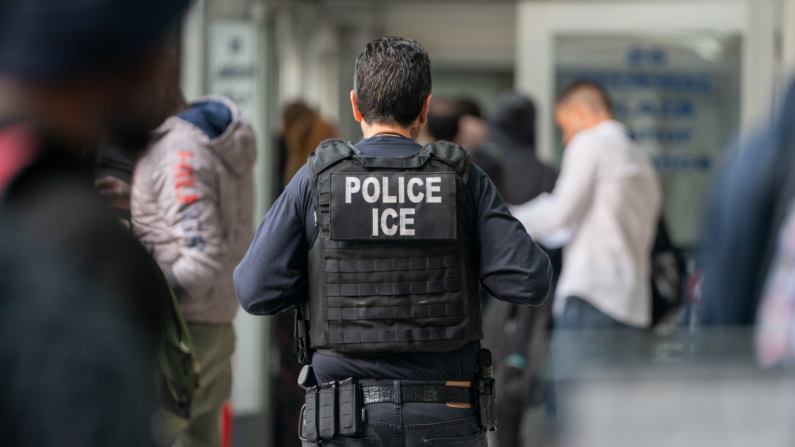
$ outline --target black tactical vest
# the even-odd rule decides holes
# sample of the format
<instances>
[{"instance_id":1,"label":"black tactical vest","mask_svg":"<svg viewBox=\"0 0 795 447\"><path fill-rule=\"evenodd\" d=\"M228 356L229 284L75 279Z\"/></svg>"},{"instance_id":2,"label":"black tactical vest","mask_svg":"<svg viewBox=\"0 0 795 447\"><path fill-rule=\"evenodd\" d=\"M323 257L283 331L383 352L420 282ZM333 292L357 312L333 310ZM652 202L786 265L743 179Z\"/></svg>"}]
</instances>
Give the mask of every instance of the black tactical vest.
<instances>
[{"instance_id":1,"label":"black tactical vest","mask_svg":"<svg viewBox=\"0 0 795 447\"><path fill-rule=\"evenodd\" d=\"M309 324L310 346L326 354L347 355L413 351L436 352L450 351L482 338L482 322L479 283L472 240L464 225L463 204L469 166L468 156L460 146L445 142L430 144L414 156L399 158L371 157L363 155L352 144L338 140L326 140L308 159L317 230L309 252L309 306L303 312Z\"/></svg>"}]
</instances>

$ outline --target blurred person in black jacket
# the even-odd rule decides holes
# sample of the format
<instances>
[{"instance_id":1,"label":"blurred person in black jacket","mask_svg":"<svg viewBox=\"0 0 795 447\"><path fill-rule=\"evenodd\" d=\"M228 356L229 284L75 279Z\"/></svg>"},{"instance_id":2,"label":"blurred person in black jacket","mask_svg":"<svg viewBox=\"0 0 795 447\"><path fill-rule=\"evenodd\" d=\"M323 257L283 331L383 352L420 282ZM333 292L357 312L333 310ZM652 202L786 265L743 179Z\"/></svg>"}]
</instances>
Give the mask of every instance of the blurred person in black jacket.
<instances>
[{"instance_id":1,"label":"blurred person in black jacket","mask_svg":"<svg viewBox=\"0 0 795 447\"><path fill-rule=\"evenodd\" d=\"M480 107L474 100L465 97L456 99L459 115L459 131L454 141L465 148L470 155L471 161L479 166L488 175L499 191L503 191L503 152L500 146L491 142L487 141L488 133L488 123L484 118Z\"/></svg>"},{"instance_id":2,"label":"blurred person in black jacket","mask_svg":"<svg viewBox=\"0 0 795 447\"><path fill-rule=\"evenodd\" d=\"M445 97L436 97L431 99L428 112L427 132L429 133L428 137L435 141L441 140L448 141L454 141L459 132L459 121L461 114L455 101Z\"/></svg>"},{"instance_id":3,"label":"blurred person in black jacket","mask_svg":"<svg viewBox=\"0 0 795 447\"><path fill-rule=\"evenodd\" d=\"M164 118L152 113L161 93L167 54L164 43L166 32L187 6L187 0L109 0L105 1L11 0L0 18L0 90L15 92L0 98L0 156L0 265L0 316L0 437L6 445L144 446L153 444L150 424L154 405L153 356L159 317L170 297L155 264L94 189L92 173L85 169L103 136L110 136L125 147L145 147L149 131Z\"/></svg>"},{"instance_id":4,"label":"blurred person in black jacket","mask_svg":"<svg viewBox=\"0 0 795 447\"><path fill-rule=\"evenodd\" d=\"M550 385L543 377L547 366L550 337L552 326L552 299L548 299L541 307L526 308L495 300L489 300L484 316L485 346L491 349L495 360L495 376L502 386L498 389L498 416L501 426L495 434L498 447L525 445L533 443L533 439L543 442L544 434L543 424L534 423L531 431L523 429L523 419L530 409L542 409L550 396ZM535 106L529 98L519 93L508 93L501 98L489 121L488 143L501 150L501 183L497 185L506 202L514 204L523 203L536 197L543 192L551 192L557 178L557 172L539 160L535 153ZM553 269L553 286L549 295L554 297L554 287L560 274L562 260L561 249L547 249L541 246L549 256Z\"/></svg>"},{"instance_id":5,"label":"blurred person in black jacket","mask_svg":"<svg viewBox=\"0 0 795 447\"><path fill-rule=\"evenodd\" d=\"M450 141L460 145L467 151L471 162L477 165L484 171L497 188L501 192L502 168L501 152L500 147L486 142L487 126L481 115L480 107L473 101L465 98L455 100L444 97L432 98L428 116L428 136L431 141L438 140Z\"/></svg>"},{"instance_id":6,"label":"blurred person in black jacket","mask_svg":"<svg viewBox=\"0 0 795 447\"><path fill-rule=\"evenodd\" d=\"M95 157L94 184L98 191L108 199L117 216L129 228L131 219L130 206L130 199L132 179L132 175L138 156L144 150L140 148L123 148L113 141L104 140L100 145Z\"/></svg>"},{"instance_id":7,"label":"blurred person in black jacket","mask_svg":"<svg viewBox=\"0 0 795 447\"><path fill-rule=\"evenodd\" d=\"M557 178L557 172L536 157L536 134L535 130L536 108L531 99L521 93L511 92L502 96L489 121L488 141L501 146L503 155L503 187L500 191L507 204L521 204L531 200L543 192L551 192Z\"/></svg>"},{"instance_id":8,"label":"blurred person in black jacket","mask_svg":"<svg viewBox=\"0 0 795 447\"><path fill-rule=\"evenodd\" d=\"M755 323L769 273L776 272L775 253L783 251L777 245L780 232L792 208L792 200L795 195L795 176L792 169L795 152L795 84L792 84L773 123L760 131L744 144L731 149L725 166L715 183L706 215L703 243L700 261L704 272L704 290L698 309L700 324L707 326L749 326ZM774 292L777 286L771 283L768 287ZM779 308L779 318L786 318ZM790 291L778 293L786 297ZM767 312L770 321L776 319ZM778 256L786 255L785 251Z\"/></svg>"}]
</instances>

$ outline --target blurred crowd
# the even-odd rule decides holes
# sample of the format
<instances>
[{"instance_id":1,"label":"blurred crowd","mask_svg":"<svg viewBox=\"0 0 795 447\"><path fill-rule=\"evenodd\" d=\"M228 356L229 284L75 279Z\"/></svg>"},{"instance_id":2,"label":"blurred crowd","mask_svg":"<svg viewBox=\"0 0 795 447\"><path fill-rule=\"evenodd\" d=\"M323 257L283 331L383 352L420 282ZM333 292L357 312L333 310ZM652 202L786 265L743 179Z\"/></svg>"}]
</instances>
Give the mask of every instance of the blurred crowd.
<instances>
[{"instance_id":1,"label":"blurred crowd","mask_svg":"<svg viewBox=\"0 0 795 447\"><path fill-rule=\"evenodd\" d=\"M5 445L171 445L220 446L222 409L231 395L235 334L232 322L239 307L231 275L252 242L256 147L253 129L230 99L209 95L188 104L180 91L177 56L168 43L172 26L182 15L188 0L116 0L62 3L56 0L17 0L3 10L0 39L0 437ZM494 183L514 214L553 260L555 286L543 306L529 307L493 300L483 289L485 346L493 351L499 398L499 430L492 442L501 447L547 442L556 410L556 385L549 377L552 331L619 330L633 336L663 324L682 325L677 318L687 308L702 326L756 326L759 358L764 365L791 364L795 356L795 215L792 210L795 193L795 90L789 90L774 121L742 147L732 148L710 200L698 268L706 282L700 303L685 299L686 270L681 252L671 243L661 211L661 191L654 167L612 114L610 97L600 84L579 80L562 91L554 111L566 147L559 172L536 156L536 109L532 100L519 92L506 92L488 114L471 98L432 97L423 143L445 140L459 144ZM322 140L339 137L338 129L304 102L285 106L282 131L275 139L273 191L281 192ZM294 317L283 311L274 326L280 364L275 380L274 446L295 445L304 390L295 383L300 369L293 353ZM528 431L528 413L539 419Z\"/></svg>"}]
</instances>

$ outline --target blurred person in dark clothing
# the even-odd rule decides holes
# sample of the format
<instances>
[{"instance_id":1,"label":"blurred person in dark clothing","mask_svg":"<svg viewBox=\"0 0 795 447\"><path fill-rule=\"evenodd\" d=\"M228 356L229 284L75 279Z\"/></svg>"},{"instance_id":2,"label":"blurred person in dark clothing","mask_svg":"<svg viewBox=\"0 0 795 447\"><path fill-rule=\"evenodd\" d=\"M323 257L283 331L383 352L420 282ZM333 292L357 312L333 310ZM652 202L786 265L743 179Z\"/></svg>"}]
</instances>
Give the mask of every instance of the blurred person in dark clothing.
<instances>
[{"instance_id":1,"label":"blurred person in dark clothing","mask_svg":"<svg viewBox=\"0 0 795 447\"><path fill-rule=\"evenodd\" d=\"M792 169L795 152L795 85L791 85L779 112L771 125L755 135L745 145L732 148L726 165L716 181L706 215L701 261L704 273L704 290L698 311L701 324L707 326L752 326L757 318L759 304L769 275L771 283L769 287L769 308L776 309L776 298L790 293L785 285L776 283L774 276L786 278L786 274L774 273L782 267L776 263L788 260L788 240L782 239L782 247L777 246L779 234L785 238L789 233L785 226L795 193L795 176ZM778 320L787 318L780 307L778 318L768 312L761 313L760 317L766 315L768 324L779 325ZM776 256L781 257L779 261L773 261ZM762 339L769 339L769 335L763 335ZM777 351L769 346L765 350Z\"/></svg>"},{"instance_id":2,"label":"blurred person in dark clothing","mask_svg":"<svg viewBox=\"0 0 795 447\"><path fill-rule=\"evenodd\" d=\"M440 140L450 141L460 145L467 151L471 162L477 165L485 172L500 191L501 170L500 161L498 155L500 151L498 147L485 143L486 128L480 115L480 110L476 103L470 100L454 100L444 97L432 98L429 109L427 126L429 142Z\"/></svg>"},{"instance_id":3,"label":"blurred person in dark clothing","mask_svg":"<svg viewBox=\"0 0 795 447\"><path fill-rule=\"evenodd\" d=\"M105 1L15 0L8 3L0 23L0 83L16 95L0 97L0 220L5 226L0 235L4 248L0 250L2 311L0 387L0 438L10 445L79 445L83 446L152 445L150 426L154 402L153 353L162 307L170 298L154 263L95 190L91 173L82 168L105 134L130 147L144 147L150 130L162 119L150 113L161 91L160 80L166 58L164 39L168 29L187 6L187 0L109 0Z\"/></svg>"},{"instance_id":4,"label":"blurred person in dark clothing","mask_svg":"<svg viewBox=\"0 0 795 447\"><path fill-rule=\"evenodd\" d=\"M483 145L486 141L488 133L488 125L483 117L481 109L477 102L470 98L462 97L455 100L460 117L459 122L459 131L457 139L462 147L469 148L477 148Z\"/></svg>"},{"instance_id":5,"label":"blurred person in dark clothing","mask_svg":"<svg viewBox=\"0 0 795 447\"><path fill-rule=\"evenodd\" d=\"M443 97L436 97L431 99L428 112L427 132L432 139L438 141L454 141L459 132L459 120L461 116L457 104L453 100Z\"/></svg>"},{"instance_id":6,"label":"blurred person in dark clothing","mask_svg":"<svg viewBox=\"0 0 795 447\"><path fill-rule=\"evenodd\" d=\"M456 101L459 113L459 131L456 137L455 142L465 148L470 155L471 161L477 165L488 175L499 191L503 191L504 187L503 164L503 152L500 146L488 141L488 123L483 117L480 106L473 100L468 98L458 98Z\"/></svg>"},{"instance_id":7,"label":"blurred person in dark clothing","mask_svg":"<svg viewBox=\"0 0 795 447\"><path fill-rule=\"evenodd\" d=\"M795 152L795 134L792 127L795 122L795 84L792 84L778 116L772 125L755 138L743 152L735 152L715 191L707 228L714 230L719 234L705 233L710 245L705 245L704 260L709 274L705 299L702 303L702 320L709 325L729 324L746 325L750 317L756 316L756 344L759 361L764 366L779 366L792 367L795 362L795 235L795 179L792 169ZM720 244L727 238L740 232L744 236L731 243L753 260L753 264L740 264L731 259L717 259L726 252ZM726 214L740 208L749 211L734 215ZM757 296L757 288L762 281L761 300ZM721 220L719 216L732 216L728 221ZM729 290L727 285L737 288Z\"/></svg>"},{"instance_id":8,"label":"blurred person in dark clothing","mask_svg":"<svg viewBox=\"0 0 795 447\"><path fill-rule=\"evenodd\" d=\"M130 200L132 177L138 153L143 152L141 148L122 149L118 144L110 141L103 141L100 145L95 158L96 163L94 176L95 180L95 186L101 194L107 198L120 220L129 227L131 218L130 209Z\"/></svg>"},{"instance_id":9,"label":"blurred person in dark clothing","mask_svg":"<svg viewBox=\"0 0 795 447\"><path fill-rule=\"evenodd\" d=\"M64 266L75 261L73 257L32 240L30 231L19 227L3 216L0 232L0 437L6 446L152 446L152 439L148 430L154 394L151 381L151 349L145 341L148 334L137 319L129 316L132 306L121 301L119 294L109 289L97 276L106 272Z\"/></svg>"},{"instance_id":10,"label":"blurred person in dark clothing","mask_svg":"<svg viewBox=\"0 0 795 447\"><path fill-rule=\"evenodd\" d=\"M498 447L526 445L544 438L543 425L535 424L531 433L532 439L522 439L523 419L530 409L537 408L547 401L549 384L542 378L547 363L552 322L552 299L548 299L541 307L529 308L493 300L489 301L484 317L485 340L483 345L492 349L495 361L495 375L503 385L498 389L498 417L501 424L500 429L495 433ZM528 97L517 93L508 93L500 99L488 124L487 146L499 149L500 183L495 183L508 203L520 203L552 191L557 175L556 171L539 160L535 153L535 106ZM549 256L553 269L553 285L550 294L554 296L554 287L561 270L561 249L548 249L539 243Z\"/></svg>"},{"instance_id":11,"label":"blurred person in dark clothing","mask_svg":"<svg viewBox=\"0 0 795 447\"><path fill-rule=\"evenodd\" d=\"M500 146L503 154L503 187L500 191L507 203L514 204L524 203L544 192L551 192L557 178L557 172L536 157L536 134L535 130L536 108L531 99L521 93L511 92L502 97L491 116L489 123L488 141Z\"/></svg>"}]
</instances>

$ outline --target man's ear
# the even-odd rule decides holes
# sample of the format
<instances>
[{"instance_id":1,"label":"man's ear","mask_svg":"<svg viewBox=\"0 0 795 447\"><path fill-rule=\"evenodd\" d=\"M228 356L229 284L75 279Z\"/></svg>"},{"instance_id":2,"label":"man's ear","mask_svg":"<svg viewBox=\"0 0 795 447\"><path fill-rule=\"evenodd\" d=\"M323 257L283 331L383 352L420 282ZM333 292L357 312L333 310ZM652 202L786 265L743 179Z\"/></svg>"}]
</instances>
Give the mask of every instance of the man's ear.
<instances>
[{"instance_id":1,"label":"man's ear","mask_svg":"<svg viewBox=\"0 0 795 447\"><path fill-rule=\"evenodd\" d=\"M428 95L423 101L423 105L420 114L418 118L420 126L421 125L425 125L427 122L427 116L429 111L429 107L432 96L433 95Z\"/></svg>"},{"instance_id":2,"label":"man's ear","mask_svg":"<svg viewBox=\"0 0 795 447\"><path fill-rule=\"evenodd\" d=\"M350 97L352 108L354 118L357 122L361 123L363 119L361 114L358 108L356 95L354 90L353 89L350 93Z\"/></svg>"},{"instance_id":3,"label":"man's ear","mask_svg":"<svg viewBox=\"0 0 795 447\"><path fill-rule=\"evenodd\" d=\"M590 123L593 119L593 110L585 104L577 102L577 103L572 104L572 111L576 116L580 123Z\"/></svg>"}]
</instances>

